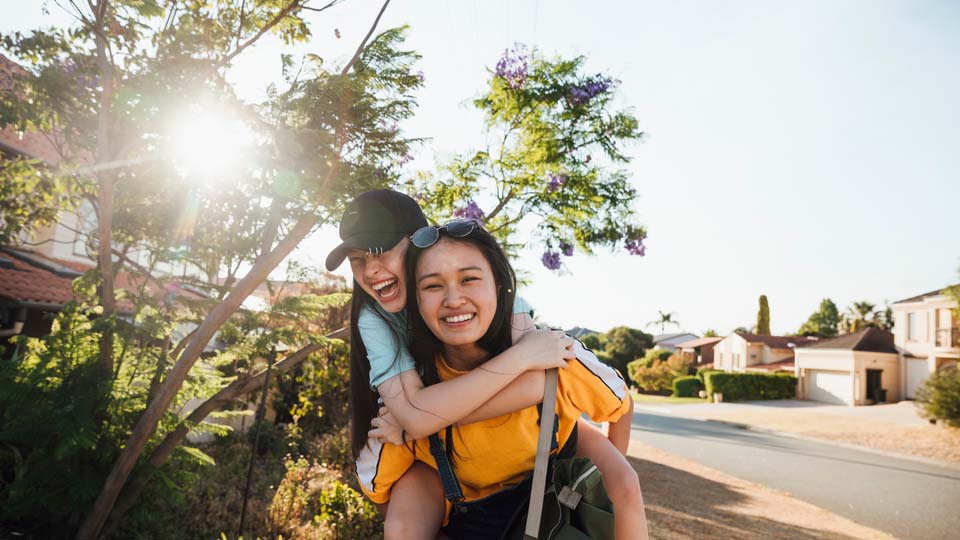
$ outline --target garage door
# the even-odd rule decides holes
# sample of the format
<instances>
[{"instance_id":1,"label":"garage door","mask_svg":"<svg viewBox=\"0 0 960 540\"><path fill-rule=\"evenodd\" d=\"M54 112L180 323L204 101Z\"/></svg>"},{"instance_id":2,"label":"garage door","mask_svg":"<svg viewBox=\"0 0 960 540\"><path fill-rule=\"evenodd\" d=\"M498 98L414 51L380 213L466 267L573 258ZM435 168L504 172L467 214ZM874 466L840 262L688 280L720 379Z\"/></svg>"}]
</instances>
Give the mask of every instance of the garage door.
<instances>
[{"instance_id":1,"label":"garage door","mask_svg":"<svg viewBox=\"0 0 960 540\"><path fill-rule=\"evenodd\" d=\"M851 374L842 372L834 372L814 370L810 372L809 385L809 400L838 404L852 404L852 391L853 383Z\"/></svg>"},{"instance_id":2,"label":"garage door","mask_svg":"<svg viewBox=\"0 0 960 540\"><path fill-rule=\"evenodd\" d=\"M928 367L926 359L918 359L906 358L906 399L915 399L916 391L929 374Z\"/></svg>"}]
</instances>

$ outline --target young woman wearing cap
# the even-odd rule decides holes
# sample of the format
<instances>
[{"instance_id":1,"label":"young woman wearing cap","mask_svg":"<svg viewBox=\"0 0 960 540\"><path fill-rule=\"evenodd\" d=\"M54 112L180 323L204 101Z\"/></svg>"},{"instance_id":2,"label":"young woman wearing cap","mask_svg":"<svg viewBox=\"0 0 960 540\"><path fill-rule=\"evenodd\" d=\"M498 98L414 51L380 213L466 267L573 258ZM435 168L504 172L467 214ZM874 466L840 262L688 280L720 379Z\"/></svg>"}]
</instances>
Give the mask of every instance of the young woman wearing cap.
<instances>
[{"instance_id":1,"label":"young woman wearing cap","mask_svg":"<svg viewBox=\"0 0 960 540\"><path fill-rule=\"evenodd\" d=\"M407 297L418 304L409 314L414 357L426 383L444 387L488 367L497 354L510 349L512 342L509 307L514 303L514 276L510 264L492 236L475 222L459 220L440 227L423 227L412 236L414 246L406 256ZM515 511L525 506L536 448L538 411L528 403L499 416L475 423L461 422L446 431L445 452L453 462L457 478L452 481L462 491L443 505L448 521L444 530L451 538L499 538ZM626 386L615 370L599 362L591 352L578 344L574 346L575 358L560 374L557 405L559 455L588 454L600 468L615 506L616 539L645 539L647 535L637 475L614 446L625 452L629 438L632 404ZM396 482L419 461L437 469L431 444L419 439L408 448L375 442L363 448L357 464L362 489L373 501L382 503L397 497ZM577 433L582 412L597 421L612 421L607 443L597 445L595 429L583 429L586 444L577 449ZM434 500L420 500L415 504L420 515L437 513ZM513 386L529 385L542 400L543 378L537 381L515 382Z\"/></svg>"}]
</instances>

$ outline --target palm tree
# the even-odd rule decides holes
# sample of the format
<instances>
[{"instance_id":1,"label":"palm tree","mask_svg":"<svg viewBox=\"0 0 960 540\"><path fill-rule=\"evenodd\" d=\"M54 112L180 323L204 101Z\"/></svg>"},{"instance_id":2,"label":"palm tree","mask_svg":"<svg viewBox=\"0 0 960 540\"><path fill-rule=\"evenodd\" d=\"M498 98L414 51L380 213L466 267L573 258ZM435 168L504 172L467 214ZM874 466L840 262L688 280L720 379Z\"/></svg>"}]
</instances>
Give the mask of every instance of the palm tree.
<instances>
[{"instance_id":1,"label":"palm tree","mask_svg":"<svg viewBox=\"0 0 960 540\"><path fill-rule=\"evenodd\" d=\"M879 314L876 310L876 305L867 301L860 301L858 302L853 302L844 315L844 322L846 327L847 333L855 333L868 327L877 325Z\"/></svg>"},{"instance_id":2,"label":"palm tree","mask_svg":"<svg viewBox=\"0 0 960 540\"><path fill-rule=\"evenodd\" d=\"M647 323L646 327L654 326L655 325L659 325L660 329L660 334L664 334L664 330L667 325L673 325L679 327L679 322L674 319L675 312L671 312L665 313L658 310L659 319Z\"/></svg>"}]
</instances>

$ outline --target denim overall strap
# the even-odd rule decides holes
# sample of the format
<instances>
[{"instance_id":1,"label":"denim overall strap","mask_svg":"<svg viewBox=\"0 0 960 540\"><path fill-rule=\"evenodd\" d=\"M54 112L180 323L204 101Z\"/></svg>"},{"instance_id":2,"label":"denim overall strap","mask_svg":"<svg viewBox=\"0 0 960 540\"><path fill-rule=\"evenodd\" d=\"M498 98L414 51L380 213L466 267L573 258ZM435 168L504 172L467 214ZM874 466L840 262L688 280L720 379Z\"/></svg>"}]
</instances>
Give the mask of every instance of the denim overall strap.
<instances>
[{"instance_id":1,"label":"denim overall strap","mask_svg":"<svg viewBox=\"0 0 960 540\"><path fill-rule=\"evenodd\" d=\"M429 438L430 451L435 460L444 491L445 498L449 500L454 506L455 510L459 510L464 498L459 482L450 463L449 458L437 434L431 434Z\"/></svg>"}]
</instances>

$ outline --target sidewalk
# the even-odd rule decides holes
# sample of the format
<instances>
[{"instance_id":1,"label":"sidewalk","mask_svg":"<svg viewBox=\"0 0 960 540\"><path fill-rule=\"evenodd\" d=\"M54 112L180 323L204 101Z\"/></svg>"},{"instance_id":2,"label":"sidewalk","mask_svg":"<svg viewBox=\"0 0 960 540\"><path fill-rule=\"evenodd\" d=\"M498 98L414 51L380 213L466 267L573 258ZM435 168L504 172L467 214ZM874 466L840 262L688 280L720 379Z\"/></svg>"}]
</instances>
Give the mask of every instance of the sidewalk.
<instances>
[{"instance_id":1,"label":"sidewalk","mask_svg":"<svg viewBox=\"0 0 960 540\"><path fill-rule=\"evenodd\" d=\"M638 408L685 417L739 424L750 428L761 429L809 437L935 460L960 463L960 430L932 425L919 416L912 402L856 407L819 404L815 402L795 400L776 400L738 403L710 403L686 405L646 405Z\"/></svg>"},{"instance_id":2,"label":"sidewalk","mask_svg":"<svg viewBox=\"0 0 960 540\"><path fill-rule=\"evenodd\" d=\"M741 540L892 540L892 536L862 525L828 511L798 500L785 493L739 479L632 440L627 457L639 474L651 540L690 540L727 538Z\"/></svg>"}]
</instances>

